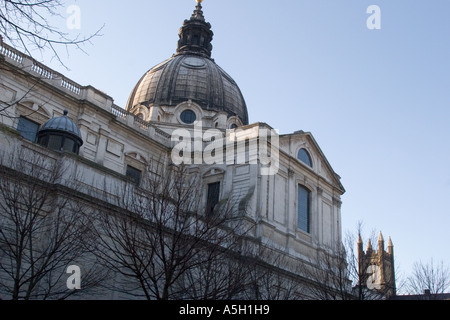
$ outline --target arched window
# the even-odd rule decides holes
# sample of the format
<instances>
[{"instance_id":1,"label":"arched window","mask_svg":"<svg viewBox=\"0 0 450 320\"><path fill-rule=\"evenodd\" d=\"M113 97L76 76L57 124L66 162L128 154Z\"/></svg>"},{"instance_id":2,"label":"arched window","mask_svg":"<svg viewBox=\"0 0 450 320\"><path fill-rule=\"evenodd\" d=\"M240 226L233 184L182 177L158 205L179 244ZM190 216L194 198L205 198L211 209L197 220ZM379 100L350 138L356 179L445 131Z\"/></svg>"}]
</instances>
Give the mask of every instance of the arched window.
<instances>
[{"instance_id":1,"label":"arched window","mask_svg":"<svg viewBox=\"0 0 450 320\"><path fill-rule=\"evenodd\" d=\"M311 200L311 193L308 189L301 185L299 185L298 188L298 228L303 231L309 233L310 231L310 222Z\"/></svg>"},{"instance_id":2,"label":"arched window","mask_svg":"<svg viewBox=\"0 0 450 320\"><path fill-rule=\"evenodd\" d=\"M312 161L310 156L308 152L304 149L300 149L297 156L298 160L302 161L302 162L311 167L312 167Z\"/></svg>"}]
</instances>

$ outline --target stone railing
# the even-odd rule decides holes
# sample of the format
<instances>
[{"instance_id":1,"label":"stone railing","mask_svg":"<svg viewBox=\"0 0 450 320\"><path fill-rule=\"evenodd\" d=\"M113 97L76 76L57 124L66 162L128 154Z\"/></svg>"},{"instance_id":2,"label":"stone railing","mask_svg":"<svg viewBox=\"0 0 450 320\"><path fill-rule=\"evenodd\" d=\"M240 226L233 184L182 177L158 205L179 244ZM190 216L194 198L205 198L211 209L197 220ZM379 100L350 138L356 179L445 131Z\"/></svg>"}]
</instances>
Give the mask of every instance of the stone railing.
<instances>
[{"instance_id":1,"label":"stone railing","mask_svg":"<svg viewBox=\"0 0 450 320\"><path fill-rule=\"evenodd\" d=\"M131 114L127 111L115 105L113 105L112 108L112 114L116 116L118 118L123 120L127 120L128 116Z\"/></svg>"},{"instance_id":2,"label":"stone railing","mask_svg":"<svg viewBox=\"0 0 450 320\"><path fill-rule=\"evenodd\" d=\"M68 90L77 95L81 95L81 87L76 84L73 82L63 77L61 80L61 87L62 87Z\"/></svg>"},{"instance_id":3,"label":"stone railing","mask_svg":"<svg viewBox=\"0 0 450 320\"><path fill-rule=\"evenodd\" d=\"M40 78L52 80L54 77L54 75L52 71L47 69L43 66L36 62L34 62L31 68L31 71L35 74L39 76Z\"/></svg>"},{"instance_id":4,"label":"stone railing","mask_svg":"<svg viewBox=\"0 0 450 320\"><path fill-rule=\"evenodd\" d=\"M24 54L4 43L0 41L0 55L4 56L5 60L10 63L18 67L23 71L29 72L31 74L38 77L43 80L48 81L57 87L61 88L78 97L80 96L83 88L82 86L69 79L57 72L51 69L36 61L32 58Z\"/></svg>"},{"instance_id":5,"label":"stone railing","mask_svg":"<svg viewBox=\"0 0 450 320\"><path fill-rule=\"evenodd\" d=\"M6 45L2 42L0 40L0 54L9 59L19 64L21 64L23 60L23 55L18 51Z\"/></svg>"},{"instance_id":6,"label":"stone railing","mask_svg":"<svg viewBox=\"0 0 450 320\"><path fill-rule=\"evenodd\" d=\"M135 125L139 127L140 129L145 131L149 129L150 127L150 123L140 118L135 116L134 121Z\"/></svg>"},{"instance_id":7,"label":"stone railing","mask_svg":"<svg viewBox=\"0 0 450 320\"><path fill-rule=\"evenodd\" d=\"M89 101L113 114L119 120L131 127L139 130L147 135L152 137L164 144L170 144L170 135L154 126L149 122L145 121L129 112L115 105L112 98L90 86L82 86L59 73L38 62L31 57L24 54L4 43L0 37L0 57L3 57L5 61L18 68L23 72L39 78L41 80L61 90L79 100L85 100Z\"/></svg>"},{"instance_id":8,"label":"stone railing","mask_svg":"<svg viewBox=\"0 0 450 320\"><path fill-rule=\"evenodd\" d=\"M153 123L144 120L136 116L128 111L121 108L115 105L112 105L112 114L119 120L131 127L139 130L143 133L152 138L166 145L170 145L171 141L171 135L151 124Z\"/></svg>"},{"instance_id":9,"label":"stone railing","mask_svg":"<svg viewBox=\"0 0 450 320\"><path fill-rule=\"evenodd\" d=\"M155 128L155 133L164 138L165 139L171 140L169 139L171 139L171 135L162 130L158 128Z\"/></svg>"}]
</instances>

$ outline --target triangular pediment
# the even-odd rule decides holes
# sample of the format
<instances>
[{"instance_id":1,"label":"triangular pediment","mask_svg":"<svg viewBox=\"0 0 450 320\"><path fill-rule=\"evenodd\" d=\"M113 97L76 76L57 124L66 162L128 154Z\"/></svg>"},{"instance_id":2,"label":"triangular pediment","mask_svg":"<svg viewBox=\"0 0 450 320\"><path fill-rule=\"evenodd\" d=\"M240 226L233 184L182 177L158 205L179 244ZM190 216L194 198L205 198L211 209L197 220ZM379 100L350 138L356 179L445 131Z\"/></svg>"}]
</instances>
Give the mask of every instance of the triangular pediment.
<instances>
[{"instance_id":1,"label":"triangular pediment","mask_svg":"<svg viewBox=\"0 0 450 320\"><path fill-rule=\"evenodd\" d=\"M292 134L280 135L280 151L286 154L297 162L306 169L312 171L316 174L321 176L325 180L344 193L345 189L340 180L340 176L335 172L313 135L310 132L298 131ZM300 160L298 156L300 150L305 150L310 157L310 163Z\"/></svg>"}]
</instances>

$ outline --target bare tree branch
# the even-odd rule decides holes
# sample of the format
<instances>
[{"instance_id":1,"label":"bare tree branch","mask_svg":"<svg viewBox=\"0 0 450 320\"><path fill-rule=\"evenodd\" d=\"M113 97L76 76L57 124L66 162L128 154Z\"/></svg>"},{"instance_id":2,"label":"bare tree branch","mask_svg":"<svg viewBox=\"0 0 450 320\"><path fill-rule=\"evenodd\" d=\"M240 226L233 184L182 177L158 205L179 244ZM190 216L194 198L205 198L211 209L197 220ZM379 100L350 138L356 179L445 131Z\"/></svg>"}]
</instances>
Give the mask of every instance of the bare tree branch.
<instances>
[{"instance_id":1,"label":"bare tree branch","mask_svg":"<svg viewBox=\"0 0 450 320\"><path fill-rule=\"evenodd\" d=\"M443 261L436 263L431 259L430 263L416 262L413 267L413 274L407 279L409 294L423 294L427 289L432 294L439 294L446 293L450 288L450 270L448 266L444 265Z\"/></svg>"},{"instance_id":2,"label":"bare tree branch","mask_svg":"<svg viewBox=\"0 0 450 320\"><path fill-rule=\"evenodd\" d=\"M20 300L39 299L63 299L80 292L67 290L65 279L66 268L73 263L85 261L84 277L85 281L84 286L87 290L93 285L98 285L99 274L94 271L82 257L87 253L84 244L90 237L90 223L80 203L70 199L58 187L64 169L59 161L53 161L29 149L22 149L9 155L1 154L0 163L0 297L6 299Z\"/></svg>"},{"instance_id":3,"label":"bare tree branch","mask_svg":"<svg viewBox=\"0 0 450 320\"><path fill-rule=\"evenodd\" d=\"M155 299L162 300L191 297L197 299L222 299L229 298L238 291L233 286L242 284L237 281L239 261L245 235L252 226L242 222L232 199L225 199L216 206L213 214L208 215L202 208L202 190L200 177L184 166L161 167L150 168L142 178L140 188L129 184L117 188L113 193L120 194L119 209L111 210L99 209L96 223L99 240L97 244L92 250L102 260L105 267L110 269L121 276L124 282L114 289L151 300ZM230 263L224 263L226 256Z\"/></svg>"},{"instance_id":4,"label":"bare tree branch","mask_svg":"<svg viewBox=\"0 0 450 320\"><path fill-rule=\"evenodd\" d=\"M64 2L60 0L22 0L18 1L10 0L3 0L0 4L0 34L3 35L5 41L9 43L14 47L33 57L36 50L42 52L46 51L51 52L53 56L61 65L66 67L58 51L58 47L62 47L67 50L70 47L74 47L83 51L83 45L90 42L93 38L99 36L103 26L91 35L83 36L79 34L74 37L67 32L62 31L48 22L54 18L65 19L57 12L65 7Z\"/></svg>"}]
</instances>

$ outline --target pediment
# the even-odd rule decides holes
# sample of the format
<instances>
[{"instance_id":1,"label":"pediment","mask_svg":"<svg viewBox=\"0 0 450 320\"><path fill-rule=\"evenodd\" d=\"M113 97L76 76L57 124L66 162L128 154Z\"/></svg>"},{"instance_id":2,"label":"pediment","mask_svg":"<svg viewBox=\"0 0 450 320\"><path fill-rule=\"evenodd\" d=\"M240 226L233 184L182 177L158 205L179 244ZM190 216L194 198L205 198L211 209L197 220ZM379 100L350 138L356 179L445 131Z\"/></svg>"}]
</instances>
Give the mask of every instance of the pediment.
<instances>
[{"instance_id":1,"label":"pediment","mask_svg":"<svg viewBox=\"0 0 450 320\"><path fill-rule=\"evenodd\" d=\"M291 158L292 158L304 169L311 171L320 176L334 186L339 189L344 193L345 190L340 180L340 177L334 170L315 139L310 132L299 131L292 134L280 135L280 151L286 154ZM310 157L311 162L303 161L298 158L299 151L303 149Z\"/></svg>"}]
</instances>

